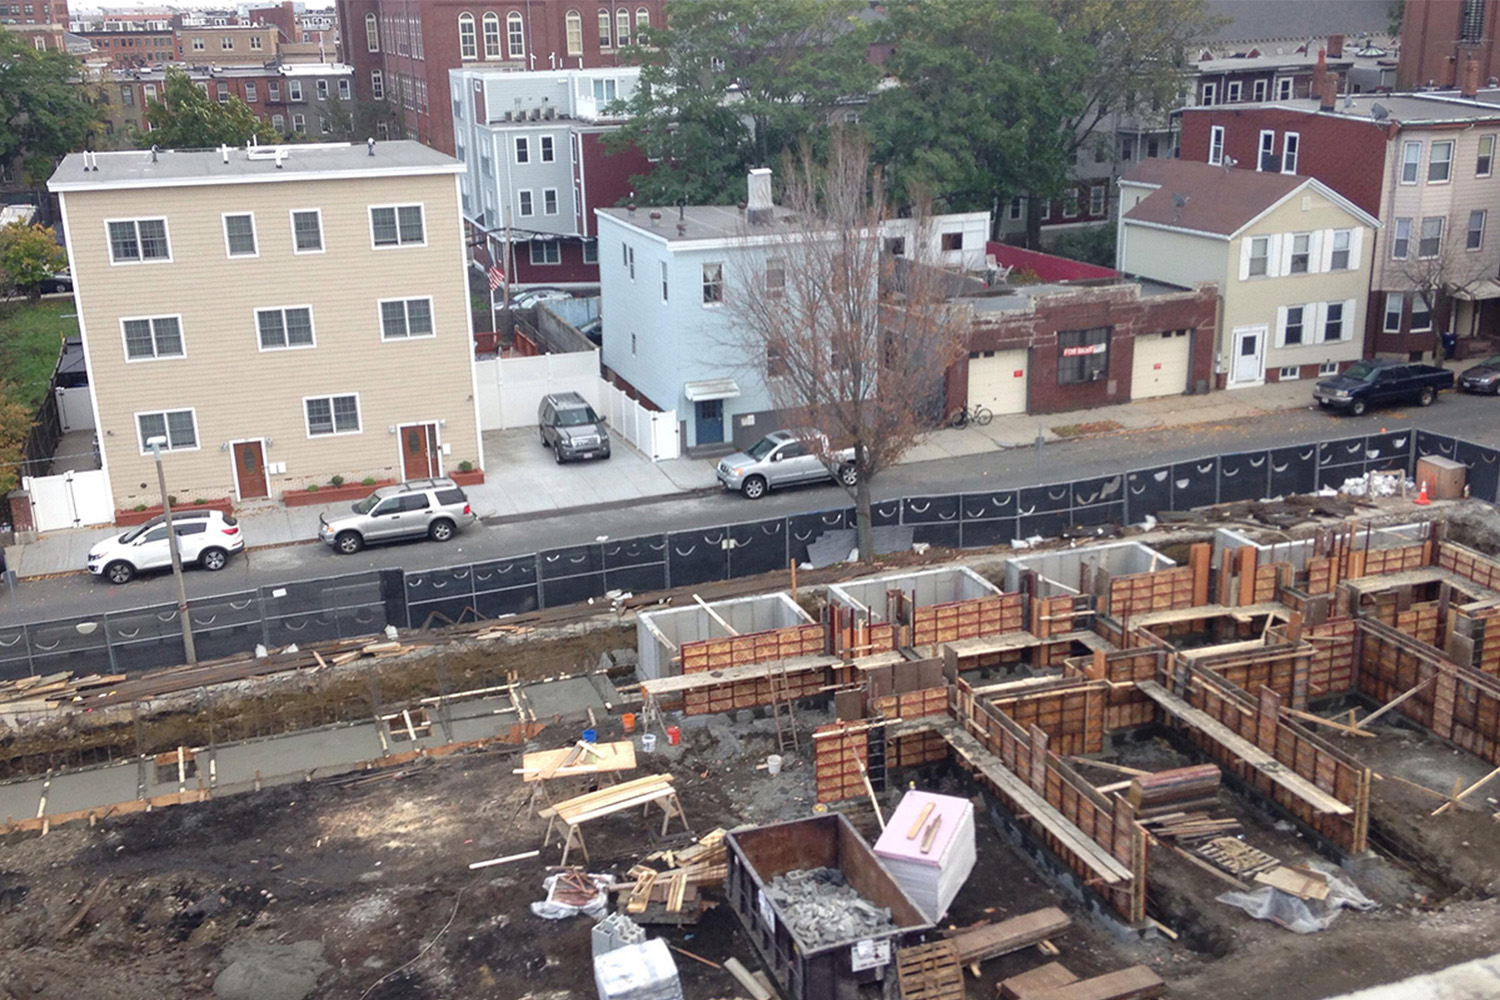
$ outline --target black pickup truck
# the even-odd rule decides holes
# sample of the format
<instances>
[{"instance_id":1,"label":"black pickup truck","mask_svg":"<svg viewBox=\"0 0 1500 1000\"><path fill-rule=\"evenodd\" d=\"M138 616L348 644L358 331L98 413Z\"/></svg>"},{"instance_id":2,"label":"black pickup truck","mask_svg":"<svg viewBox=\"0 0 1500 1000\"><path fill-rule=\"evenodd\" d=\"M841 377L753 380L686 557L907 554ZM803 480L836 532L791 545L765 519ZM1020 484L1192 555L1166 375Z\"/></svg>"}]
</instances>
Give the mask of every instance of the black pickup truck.
<instances>
[{"instance_id":1,"label":"black pickup truck","mask_svg":"<svg viewBox=\"0 0 1500 1000\"><path fill-rule=\"evenodd\" d=\"M1356 416L1365 413L1369 406L1413 402L1425 407L1433 402L1439 390L1454 388L1454 374L1449 370L1433 365L1395 361L1363 360L1356 363L1335 377L1317 381L1313 395L1320 407L1342 409Z\"/></svg>"}]
</instances>

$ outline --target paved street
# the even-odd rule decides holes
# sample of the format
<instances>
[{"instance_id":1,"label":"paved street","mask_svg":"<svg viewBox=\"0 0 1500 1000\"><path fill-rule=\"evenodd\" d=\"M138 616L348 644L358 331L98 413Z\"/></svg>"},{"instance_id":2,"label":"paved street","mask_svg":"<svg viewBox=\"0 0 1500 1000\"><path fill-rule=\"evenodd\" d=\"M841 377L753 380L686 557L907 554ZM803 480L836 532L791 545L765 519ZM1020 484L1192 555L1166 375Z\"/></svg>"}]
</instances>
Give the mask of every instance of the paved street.
<instances>
[{"instance_id":1,"label":"paved street","mask_svg":"<svg viewBox=\"0 0 1500 1000\"><path fill-rule=\"evenodd\" d=\"M1335 416L1310 408L1234 419L1226 422L1133 431L1076 441L1050 441L1042 449L1016 448L906 464L883 475L876 485L877 498L969 491L1069 480L1202 456L1417 427L1500 448L1500 399L1445 393L1431 409L1392 409L1357 418ZM315 579L373 567L421 569L590 542L601 536L619 538L735 522L848 505L844 491L829 486L784 490L755 503L719 492L649 497L630 505L581 508L491 520L443 546L423 541L369 549L352 558L335 556L319 542L248 551L216 575L192 570L186 574L189 597L235 592L271 583ZM118 588L79 573L48 579L22 580L13 596L0 591L0 622L10 623L100 612L174 600L170 574L152 575ZM1034 426L1036 417L1014 418Z\"/></svg>"}]
</instances>

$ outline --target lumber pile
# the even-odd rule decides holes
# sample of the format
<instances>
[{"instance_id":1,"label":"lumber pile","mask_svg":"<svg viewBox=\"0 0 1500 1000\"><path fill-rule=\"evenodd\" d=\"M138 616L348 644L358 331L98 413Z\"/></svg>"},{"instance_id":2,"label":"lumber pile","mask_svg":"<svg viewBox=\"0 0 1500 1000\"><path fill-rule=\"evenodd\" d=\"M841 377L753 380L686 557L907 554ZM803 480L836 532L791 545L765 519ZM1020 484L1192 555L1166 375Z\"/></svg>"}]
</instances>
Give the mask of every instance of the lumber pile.
<instances>
[{"instance_id":1,"label":"lumber pile","mask_svg":"<svg viewBox=\"0 0 1500 1000\"><path fill-rule=\"evenodd\" d=\"M0 713L14 713L51 710L96 695L107 693L108 689L126 678L125 674L75 676L70 670L52 674L0 681Z\"/></svg>"},{"instance_id":2,"label":"lumber pile","mask_svg":"<svg viewBox=\"0 0 1500 1000\"><path fill-rule=\"evenodd\" d=\"M997 992L1001 1000L1035 1000L1056 989L1077 982L1078 977L1059 962L1051 962L997 983Z\"/></svg>"},{"instance_id":3,"label":"lumber pile","mask_svg":"<svg viewBox=\"0 0 1500 1000\"><path fill-rule=\"evenodd\" d=\"M1232 818L1215 818L1204 812L1169 813L1140 821L1147 830L1158 838L1188 844L1202 840L1235 835L1242 831L1241 823Z\"/></svg>"},{"instance_id":4,"label":"lumber pile","mask_svg":"<svg viewBox=\"0 0 1500 1000\"><path fill-rule=\"evenodd\" d=\"M1278 867L1280 863L1278 859L1233 837L1218 837L1196 846L1193 852L1231 875L1238 877L1251 876Z\"/></svg>"},{"instance_id":5,"label":"lumber pile","mask_svg":"<svg viewBox=\"0 0 1500 1000\"><path fill-rule=\"evenodd\" d=\"M968 965L981 962L1035 945L1063 933L1071 924L1070 918L1057 907L1034 911L996 923L982 924L945 932L957 945L961 964Z\"/></svg>"},{"instance_id":6,"label":"lumber pile","mask_svg":"<svg viewBox=\"0 0 1500 1000\"><path fill-rule=\"evenodd\" d=\"M1221 777L1220 769L1211 763L1136 776L1131 780L1127 795L1138 821L1170 813L1180 813L1211 808L1216 804Z\"/></svg>"},{"instance_id":7,"label":"lumber pile","mask_svg":"<svg viewBox=\"0 0 1500 1000\"><path fill-rule=\"evenodd\" d=\"M683 849L656 851L626 873L632 881L613 884L611 890L628 894L621 902L621 909L639 923L696 924L703 913L714 904L703 898L701 891L704 887L721 885L727 876L727 849L723 842L725 829L717 828ZM652 868L648 862L665 861L666 869Z\"/></svg>"},{"instance_id":8,"label":"lumber pile","mask_svg":"<svg viewBox=\"0 0 1500 1000\"><path fill-rule=\"evenodd\" d=\"M1054 962L1002 981L997 986L998 996L1004 1000L1148 1000L1164 995L1165 983L1148 967L1139 965L1082 981L1062 964Z\"/></svg>"}]
</instances>

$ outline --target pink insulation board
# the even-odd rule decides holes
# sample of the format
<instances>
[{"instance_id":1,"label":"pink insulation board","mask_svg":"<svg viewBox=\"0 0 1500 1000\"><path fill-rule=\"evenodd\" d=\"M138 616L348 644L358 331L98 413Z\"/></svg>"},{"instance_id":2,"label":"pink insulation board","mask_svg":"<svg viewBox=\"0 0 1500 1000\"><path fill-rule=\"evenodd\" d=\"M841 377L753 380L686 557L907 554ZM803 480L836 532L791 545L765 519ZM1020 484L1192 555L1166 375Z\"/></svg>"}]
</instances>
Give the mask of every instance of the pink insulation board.
<instances>
[{"instance_id":1,"label":"pink insulation board","mask_svg":"<svg viewBox=\"0 0 1500 1000\"><path fill-rule=\"evenodd\" d=\"M974 806L968 799L914 790L905 793L873 849L878 857L914 862L938 867ZM928 852L924 854L921 849L927 830L937 817L941 817L941 823ZM934 806L913 837L907 836L929 802Z\"/></svg>"}]
</instances>

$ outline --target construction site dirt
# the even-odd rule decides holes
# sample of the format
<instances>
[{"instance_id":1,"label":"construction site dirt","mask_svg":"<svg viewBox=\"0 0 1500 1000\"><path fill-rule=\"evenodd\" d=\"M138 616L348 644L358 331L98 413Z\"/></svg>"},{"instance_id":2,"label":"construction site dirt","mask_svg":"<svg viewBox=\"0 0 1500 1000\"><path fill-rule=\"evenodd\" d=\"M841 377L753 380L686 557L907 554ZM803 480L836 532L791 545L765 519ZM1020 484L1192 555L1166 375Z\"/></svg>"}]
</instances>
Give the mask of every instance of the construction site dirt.
<instances>
[{"instance_id":1,"label":"construction site dirt","mask_svg":"<svg viewBox=\"0 0 1500 1000\"><path fill-rule=\"evenodd\" d=\"M1349 767L1373 772L1356 814L1367 815L1369 849L1342 850L1339 828L1276 806L1259 765L1229 764L1206 812L1281 866L1326 866L1354 884L1376 908L1343 911L1320 933L1298 934L1219 901L1235 879L1151 826L1143 921L1131 921L1044 846L1019 844L1023 824L953 748L913 766L891 765L881 789L822 802L814 733L853 724L829 695L854 683L830 665L827 686L795 707L798 747L782 746L777 705L704 712L666 709L645 746L641 680L631 676L635 624L612 613L564 626L517 624L486 642L473 639L156 699L99 727L86 720L10 731L2 747L12 774L36 773L38 762L116 764L189 747L347 724L430 697L586 674L618 690L585 713L539 709L520 733L428 755L391 752L392 761L309 781L290 776L197 802L17 830L0 839L0 1000L23 997L395 1000L400 997L547 1000L596 997L589 916L547 919L532 911L563 850L540 805L611 787L597 775L551 775L541 801L524 775L523 754L574 747L586 728L599 744L633 740L636 766L626 780L669 774L688 829L631 808L588 819L586 870L629 883L632 868L658 852L684 850L705 834L841 811L873 845L895 804L910 785L975 800L978 862L935 933L1059 906L1073 921L1056 939L984 961L963 977L967 997L996 997L999 982L1056 960L1081 979L1143 965L1166 981L1166 996L1201 1000L1317 1000L1491 954L1500 935L1500 783L1475 787L1495 766L1393 710L1365 728L1349 724L1397 698L1369 696L1350 683L1288 709L1264 688L1257 717ZM1066 761L1102 795L1121 794L1133 775L1166 773L1205 761L1185 703L1216 684L1204 662L1241 670L1238 654L1274 657L1347 639L1299 639L1309 565L1347 557L1353 544L1311 547L1276 585L1281 611L1259 596L1254 558L1218 538L1213 567L1235 575L1217 588L1212 609L1173 628L1186 611L1155 612L1161 624L1104 616L1109 596L1122 606L1132 580L1187 580L1211 531L1182 525L1176 535L1150 539L1162 559L1109 554L1061 589L1105 594L1096 633L1078 630L1079 605L1038 604L1026 621L1065 620L1053 636L1031 623L1036 638L952 677L945 727L988 712L998 721L975 734L1031 732L1051 768ZM674 947L683 993L690 1000L750 995L723 966L732 957L754 970L763 964L721 890L709 885L701 918L645 927ZM1438 590L1439 534L1414 530L1386 540L1390 553L1427 546L1430 565L1389 602L1358 574L1342 599L1369 615L1368 642L1397 648L1430 606L1454 620ZM1088 731L1100 749L1071 748L1084 735L1019 712L1022 700L1073 689L1136 699ZM1130 656L1170 647L1169 663L1150 702L1112 672ZM1479 511L1451 533L1489 556L1494 512ZM1011 595L1002 555L964 555L984 580ZM881 570L940 568L942 553L888 562ZM787 588L785 573L744 584L746 594ZM826 601L805 583L797 602L816 616ZM1021 589L1044 602L1075 598L1030 582ZM1233 526L1264 546L1295 536ZM1057 566L1039 559L1029 571L1061 580ZM1399 693L1417 685L1405 672L1389 682ZM1383 521L1399 524L1407 510L1390 505ZM81 760L76 746L93 740L97 757ZM1319 717L1300 730L1289 710ZM1359 566L1381 549L1365 538ZM1191 681L1168 692L1174 670ZM1419 653L1399 647L1405 670ZM470 863L517 857L476 871ZM1474 616L1488 599L1462 604Z\"/></svg>"}]
</instances>

